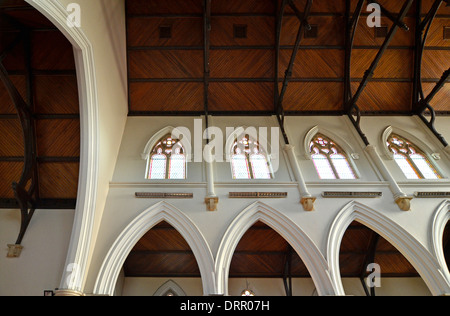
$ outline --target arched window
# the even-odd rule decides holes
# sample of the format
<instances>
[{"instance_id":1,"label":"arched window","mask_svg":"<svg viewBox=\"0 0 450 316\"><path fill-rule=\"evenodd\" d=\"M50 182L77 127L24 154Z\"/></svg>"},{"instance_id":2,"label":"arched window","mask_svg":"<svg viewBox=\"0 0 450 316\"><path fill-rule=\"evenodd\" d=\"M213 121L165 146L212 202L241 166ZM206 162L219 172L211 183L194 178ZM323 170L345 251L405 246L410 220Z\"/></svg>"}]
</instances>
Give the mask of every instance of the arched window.
<instances>
[{"instance_id":1,"label":"arched window","mask_svg":"<svg viewBox=\"0 0 450 316\"><path fill-rule=\"evenodd\" d=\"M152 180L163 179L175 179L177 180L186 178L186 158L185 151L180 141L177 139L172 138L170 134L168 134L161 139L153 148L149 157L148 173L147 178Z\"/></svg>"},{"instance_id":2,"label":"arched window","mask_svg":"<svg viewBox=\"0 0 450 316\"><path fill-rule=\"evenodd\" d=\"M258 143L259 142L253 140L247 135L235 141L232 147L231 153L231 166L233 179L272 179L272 174L269 162L265 153Z\"/></svg>"},{"instance_id":3,"label":"arched window","mask_svg":"<svg viewBox=\"0 0 450 316\"><path fill-rule=\"evenodd\" d=\"M310 153L316 169L321 179L356 179L357 177L355 172L351 166L345 153L341 148L330 139L321 134L317 134L312 140L310 144Z\"/></svg>"},{"instance_id":4,"label":"arched window","mask_svg":"<svg viewBox=\"0 0 450 316\"><path fill-rule=\"evenodd\" d=\"M441 179L442 177L432 164L423 151L406 139L396 134L391 134L387 141L387 147L394 155L394 159L405 175L409 180L418 179Z\"/></svg>"}]
</instances>

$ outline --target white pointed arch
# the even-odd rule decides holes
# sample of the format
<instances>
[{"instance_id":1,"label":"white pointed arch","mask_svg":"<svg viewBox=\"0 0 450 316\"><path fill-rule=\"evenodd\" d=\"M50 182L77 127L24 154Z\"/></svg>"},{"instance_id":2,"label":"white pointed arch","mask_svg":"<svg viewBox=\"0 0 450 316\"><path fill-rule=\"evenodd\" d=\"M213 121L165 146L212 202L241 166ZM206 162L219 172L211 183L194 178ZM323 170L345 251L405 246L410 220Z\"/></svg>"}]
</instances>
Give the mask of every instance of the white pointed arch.
<instances>
[{"instance_id":1,"label":"white pointed arch","mask_svg":"<svg viewBox=\"0 0 450 316\"><path fill-rule=\"evenodd\" d=\"M103 295L113 295L115 286L121 269L128 255L136 243L151 229L160 222L165 221L176 229L183 237L189 245L197 261L202 280L204 295L215 294L214 259L206 240L197 227L183 212L169 203L163 201L149 208L133 220L122 232L113 244L104 260L97 279L94 290L94 294Z\"/></svg>"},{"instance_id":2,"label":"white pointed arch","mask_svg":"<svg viewBox=\"0 0 450 316\"><path fill-rule=\"evenodd\" d=\"M228 295L228 279L231 262L236 248L241 239L251 226L260 221L272 228L286 240L298 254L306 266L315 284L319 295L334 295L335 291L329 276L327 264L323 256L317 247L307 234L302 231L294 222L283 214L271 207L263 203L258 201L248 207L235 218L224 235L221 242L216 259L216 273L218 293Z\"/></svg>"},{"instance_id":3,"label":"white pointed arch","mask_svg":"<svg viewBox=\"0 0 450 316\"><path fill-rule=\"evenodd\" d=\"M169 280L160 287L158 289L154 294L153 296L167 296L167 293L171 293L175 295L176 296L186 296L186 294L182 288L175 282L173 280Z\"/></svg>"},{"instance_id":4,"label":"white pointed arch","mask_svg":"<svg viewBox=\"0 0 450 316\"><path fill-rule=\"evenodd\" d=\"M450 274L443 250L443 237L444 231L446 226L450 220L450 200L446 200L440 204L434 214L432 222L431 230L431 235L432 249L433 253L439 262L447 278L450 283Z\"/></svg>"},{"instance_id":5,"label":"white pointed arch","mask_svg":"<svg viewBox=\"0 0 450 316\"><path fill-rule=\"evenodd\" d=\"M450 291L450 284L443 274L438 262L434 256L416 239L402 227L382 214L356 201L352 201L345 206L338 214L331 227L328 239L327 250L327 258L332 280L339 295L345 295L340 275L339 258L340 247L342 239L348 227L353 221L357 221L371 229L387 240L403 254L407 260L411 263L427 285L433 295L441 295Z\"/></svg>"},{"instance_id":6,"label":"white pointed arch","mask_svg":"<svg viewBox=\"0 0 450 316\"><path fill-rule=\"evenodd\" d=\"M98 187L99 127L98 113L99 109L97 92L98 93L95 70L95 63L93 46L82 29L78 27L72 27L67 23L69 14L66 7L57 0L25 0L32 6L40 12L60 30L73 46L79 94L81 137L81 158L77 202L71 238L66 260L66 267L76 264L81 281L68 284L67 281L72 272L71 268L64 270L59 289L72 290L78 292L82 292L86 281L89 256L92 246L92 235L95 217Z\"/></svg>"}]
</instances>

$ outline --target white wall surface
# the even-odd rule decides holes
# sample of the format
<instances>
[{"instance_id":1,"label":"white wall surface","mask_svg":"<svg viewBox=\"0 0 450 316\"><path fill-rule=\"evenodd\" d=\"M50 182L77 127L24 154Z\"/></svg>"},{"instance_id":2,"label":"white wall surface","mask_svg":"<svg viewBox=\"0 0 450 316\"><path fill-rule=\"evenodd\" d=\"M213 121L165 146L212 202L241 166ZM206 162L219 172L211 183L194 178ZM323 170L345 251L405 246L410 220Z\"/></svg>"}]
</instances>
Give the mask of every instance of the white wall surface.
<instances>
[{"instance_id":1,"label":"white wall surface","mask_svg":"<svg viewBox=\"0 0 450 316\"><path fill-rule=\"evenodd\" d=\"M73 223L74 210L36 210L22 243L23 249L20 258L7 258L6 255L8 251L7 244L15 244L20 228L20 210L0 210L0 296L43 296L45 290L53 290L59 287L63 271Z\"/></svg>"},{"instance_id":2,"label":"white wall surface","mask_svg":"<svg viewBox=\"0 0 450 316\"><path fill-rule=\"evenodd\" d=\"M215 188L220 200L217 212L207 212L204 200L206 193L206 182L203 163L189 163L188 168L188 179L180 181L153 181L144 179L146 161L141 159L141 155L147 142L155 133L168 126L176 127L180 126L193 127L195 117L129 117L127 123L114 174L106 204L92 263L88 291L92 291L96 276L109 249L123 229L142 212L161 200L134 198L135 192L182 192L195 194L192 200L167 200L188 216L196 225L207 241L213 255L216 256L222 238L232 221L247 207L256 201L251 199L228 199L228 193L232 191L279 191L288 193L288 199L265 199L261 201L287 216L309 236L325 256L327 251L328 234L331 226L338 213L352 199L325 199L320 196L325 191L381 191L384 197L376 199L361 199L357 201L379 212L406 230L426 248L430 248L430 228L432 215L438 206L442 203L443 199L414 199L411 213L401 211L394 202L392 192L364 151L364 146L346 117L286 117L286 127L291 145L296 146L296 153L310 193L317 198L315 212L305 212L299 203L300 195L289 164L281 149L280 168L272 181L236 181L231 179L230 163L218 163L214 164L215 176ZM312 162L304 157L304 139L307 132L317 125L335 134L338 139L345 140L355 153L359 154L359 159L354 162L360 174L360 179L347 181L325 181L318 178ZM381 134L388 125L397 126L420 139L437 152L443 150L430 136L427 130L413 117L363 117L362 126L372 144L379 147ZM413 182L402 181L401 172L395 164L383 158L389 169L399 181L402 190L411 195L418 190L427 191L449 189L449 179ZM210 122L210 126L224 127L253 126L276 126L276 121L271 117L238 118L234 117L214 117ZM443 172L445 176L450 175L450 165L447 156L443 155L441 160L435 162ZM440 124L450 123L449 118L439 118ZM448 128L443 131L445 137L450 138ZM280 139L280 146L284 145Z\"/></svg>"}]
</instances>

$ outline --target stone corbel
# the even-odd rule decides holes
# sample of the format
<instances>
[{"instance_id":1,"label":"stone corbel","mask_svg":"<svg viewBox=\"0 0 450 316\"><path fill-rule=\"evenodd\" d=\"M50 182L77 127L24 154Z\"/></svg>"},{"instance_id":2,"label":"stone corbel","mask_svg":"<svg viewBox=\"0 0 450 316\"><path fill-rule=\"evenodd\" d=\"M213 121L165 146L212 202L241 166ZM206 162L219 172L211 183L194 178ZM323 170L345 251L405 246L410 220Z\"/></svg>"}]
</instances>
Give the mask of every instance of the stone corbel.
<instances>
[{"instance_id":1,"label":"stone corbel","mask_svg":"<svg viewBox=\"0 0 450 316\"><path fill-rule=\"evenodd\" d=\"M18 244L8 244L8 251L7 258L16 258L20 257L23 246L22 246Z\"/></svg>"},{"instance_id":2,"label":"stone corbel","mask_svg":"<svg viewBox=\"0 0 450 316\"><path fill-rule=\"evenodd\" d=\"M211 197L207 197L205 198L205 202L207 206L207 210L211 212L217 211L218 201L219 203L219 198L215 196Z\"/></svg>"},{"instance_id":3,"label":"stone corbel","mask_svg":"<svg viewBox=\"0 0 450 316\"><path fill-rule=\"evenodd\" d=\"M56 290L54 296L65 297L78 297L85 296L85 294L81 292L73 290L66 289L62 289L60 290Z\"/></svg>"},{"instance_id":4,"label":"stone corbel","mask_svg":"<svg viewBox=\"0 0 450 316\"><path fill-rule=\"evenodd\" d=\"M407 212L407 211L411 211L411 201L413 198L414 197L404 196L396 199L395 202L401 210Z\"/></svg>"},{"instance_id":5,"label":"stone corbel","mask_svg":"<svg viewBox=\"0 0 450 316\"><path fill-rule=\"evenodd\" d=\"M314 211L314 204L316 200L316 198L314 197L303 197L300 202L302 205L305 211L310 212Z\"/></svg>"}]
</instances>

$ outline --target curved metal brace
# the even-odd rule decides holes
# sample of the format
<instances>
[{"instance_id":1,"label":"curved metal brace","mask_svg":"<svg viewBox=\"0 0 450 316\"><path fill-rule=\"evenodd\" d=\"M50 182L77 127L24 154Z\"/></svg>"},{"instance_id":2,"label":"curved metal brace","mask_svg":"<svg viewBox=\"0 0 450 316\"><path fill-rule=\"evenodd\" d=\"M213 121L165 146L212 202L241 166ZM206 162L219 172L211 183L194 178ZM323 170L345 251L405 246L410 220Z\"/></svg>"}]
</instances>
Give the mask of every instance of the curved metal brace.
<instances>
[{"instance_id":1,"label":"curved metal brace","mask_svg":"<svg viewBox=\"0 0 450 316\"><path fill-rule=\"evenodd\" d=\"M12 188L21 212L21 225L19 235L17 239L16 244L11 246L18 248L22 241L35 210L35 198L37 190L37 181L36 163L37 165L36 152L34 121L30 105L25 101L11 80L7 71L2 62L0 62L0 78L9 94L14 104L22 129L24 141L24 164L21 177L19 182L12 182ZM31 55L29 49L29 43L30 39L29 35L24 37L25 41L26 52L25 52L27 68L30 69L30 61ZM2 52L2 59L5 57L7 52ZM20 253L15 252L13 256L16 257L20 255Z\"/></svg>"}]
</instances>

